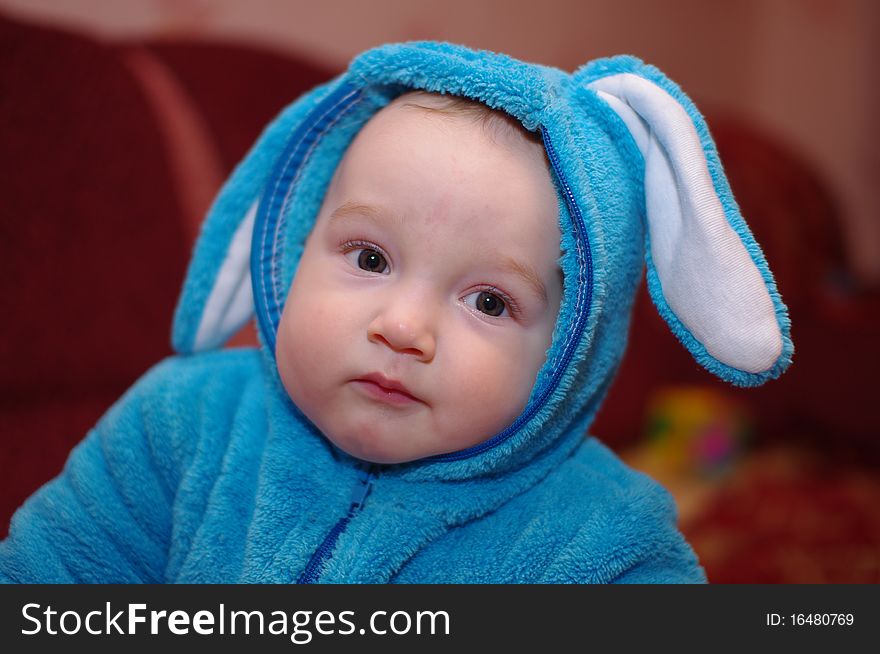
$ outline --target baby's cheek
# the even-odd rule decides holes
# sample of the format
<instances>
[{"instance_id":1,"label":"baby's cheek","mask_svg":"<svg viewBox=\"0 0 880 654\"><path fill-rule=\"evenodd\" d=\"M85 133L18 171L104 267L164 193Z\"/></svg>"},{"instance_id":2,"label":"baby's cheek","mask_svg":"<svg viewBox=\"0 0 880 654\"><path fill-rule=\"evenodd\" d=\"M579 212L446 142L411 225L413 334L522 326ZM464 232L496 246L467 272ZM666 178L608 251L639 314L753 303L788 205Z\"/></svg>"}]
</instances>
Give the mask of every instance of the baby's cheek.
<instances>
[{"instance_id":1,"label":"baby's cheek","mask_svg":"<svg viewBox=\"0 0 880 654\"><path fill-rule=\"evenodd\" d=\"M320 396L319 391L322 385L321 372L327 368L325 363L327 354L324 342L326 331L321 325L323 309L308 301L309 297L293 296L289 299L278 331L278 345L276 352L278 367L285 387L292 400L308 415L314 410L312 406Z\"/></svg>"},{"instance_id":2,"label":"baby's cheek","mask_svg":"<svg viewBox=\"0 0 880 654\"><path fill-rule=\"evenodd\" d=\"M313 366L321 359L338 347L339 332L344 315L339 311L339 307L345 305L333 301L331 293L322 293L318 284L310 284L306 280L303 287L292 292L285 307L284 319L287 323L287 334L291 355L308 362Z\"/></svg>"},{"instance_id":3,"label":"baby's cheek","mask_svg":"<svg viewBox=\"0 0 880 654\"><path fill-rule=\"evenodd\" d=\"M531 390L532 380L527 378L515 357L503 356L482 357L460 372L457 377L462 382L451 386L455 389L456 399L453 404L458 406L456 417L462 432L469 430L483 438L488 438L510 425L523 409Z\"/></svg>"}]
</instances>

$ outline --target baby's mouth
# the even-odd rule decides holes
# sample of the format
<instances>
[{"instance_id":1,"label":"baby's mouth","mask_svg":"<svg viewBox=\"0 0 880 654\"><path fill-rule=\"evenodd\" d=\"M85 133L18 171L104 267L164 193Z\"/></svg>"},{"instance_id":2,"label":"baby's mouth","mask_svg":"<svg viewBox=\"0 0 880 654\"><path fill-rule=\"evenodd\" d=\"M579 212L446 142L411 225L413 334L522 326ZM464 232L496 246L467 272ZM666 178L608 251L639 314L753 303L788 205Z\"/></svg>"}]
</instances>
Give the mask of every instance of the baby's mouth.
<instances>
[{"instance_id":1,"label":"baby's mouth","mask_svg":"<svg viewBox=\"0 0 880 654\"><path fill-rule=\"evenodd\" d=\"M401 382L386 377L380 373L371 373L362 377L352 380L353 385L361 392L372 399L396 406L406 406L418 403L425 404L425 402L411 393Z\"/></svg>"}]
</instances>

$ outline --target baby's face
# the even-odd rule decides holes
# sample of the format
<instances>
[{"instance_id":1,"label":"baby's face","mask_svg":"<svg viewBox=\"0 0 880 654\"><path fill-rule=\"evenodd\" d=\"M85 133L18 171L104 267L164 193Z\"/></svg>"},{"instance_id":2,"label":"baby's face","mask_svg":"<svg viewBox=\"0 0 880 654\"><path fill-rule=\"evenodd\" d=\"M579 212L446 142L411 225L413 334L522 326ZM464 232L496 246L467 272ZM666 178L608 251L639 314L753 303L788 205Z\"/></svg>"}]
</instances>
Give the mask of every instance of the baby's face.
<instances>
[{"instance_id":1,"label":"baby's face","mask_svg":"<svg viewBox=\"0 0 880 654\"><path fill-rule=\"evenodd\" d=\"M284 386L297 407L338 447L358 458L379 463L398 463L462 449L484 441L508 426L524 408L551 341L562 292L558 264L560 236L557 224L557 197L539 145L507 130L489 129L471 116L433 114L397 100L370 119L349 147L330 186L314 228L308 240L285 305L277 337L276 361Z\"/></svg>"}]
</instances>

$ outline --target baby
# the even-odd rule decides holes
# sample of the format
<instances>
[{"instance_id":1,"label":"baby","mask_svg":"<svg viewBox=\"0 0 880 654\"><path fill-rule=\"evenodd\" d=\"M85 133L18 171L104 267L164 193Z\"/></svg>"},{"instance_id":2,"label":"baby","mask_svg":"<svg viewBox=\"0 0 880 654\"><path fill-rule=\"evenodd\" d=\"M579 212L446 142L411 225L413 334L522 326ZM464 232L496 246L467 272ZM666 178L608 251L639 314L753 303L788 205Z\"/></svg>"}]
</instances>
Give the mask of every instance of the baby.
<instances>
[{"instance_id":1,"label":"baby","mask_svg":"<svg viewBox=\"0 0 880 654\"><path fill-rule=\"evenodd\" d=\"M173 334L177 355L145 374L72 453L62 474L38 491L16 514L0 551L0 579L13 582L544 583L706 581L696 556L678 531L672 498L586 433L622 357L633 299L647 251L649 289L663 317L699 362L723 379L748 386L780 375L792 357L787 316L762 255L735 207L703 120L680 90L655 70L628 56L593 63L572 74L447 44L387 45L360 55L343 76L303 97L276 118L224 187L206 221L178 305ZM254 314L259 328L261 349L218 349Z\"/></svg>"}]
</instances>

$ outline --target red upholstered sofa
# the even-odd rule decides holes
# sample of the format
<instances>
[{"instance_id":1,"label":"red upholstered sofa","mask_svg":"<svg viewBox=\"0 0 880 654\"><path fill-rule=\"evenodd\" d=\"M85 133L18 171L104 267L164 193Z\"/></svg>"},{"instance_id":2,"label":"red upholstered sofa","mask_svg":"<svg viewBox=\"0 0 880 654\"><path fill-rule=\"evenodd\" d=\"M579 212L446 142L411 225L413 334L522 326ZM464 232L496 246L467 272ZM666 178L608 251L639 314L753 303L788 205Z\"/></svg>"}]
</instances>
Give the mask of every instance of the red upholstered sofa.
<instances>
[{"instance_id":1,"label":"red upholstered sofa","mask_svg":"<svg viewBox=\"0 0 880 654\"><path fill-rule=\"evenodd\" d=\"M139 375L167 354L172 313L198 223L217 187L270 119L284 104L333 73L299 58L231 44L191 42L102 43L87 37L0 18L0 195L4 200L0 231L0 536L16 506L60 469L70 449ZM783 378L760 389L741 391L716 384L676 343L642 291L636 307L630 349L593 431L621 452L637 449L644 440L645 407L658 388L683 383L710 387L747 405L756 431L750 447L733 473L714 482L710 496L683 526L715 581L880 581L877 462L880 445L870 408L877 389L873 371L880 358L880 302L856 290L847 277L833 200L821 181L790 152L736 119L708 116L737 198L767 256L792 315L796 351L794 367ZM791 515L801 512L813 532L741 509L761 505ZM840 566L842 552L862 552L859 566ZM821 529L833 511L837 527ZM236 342L253 342L246 332Z\"/></svg>"}]
</instances>

